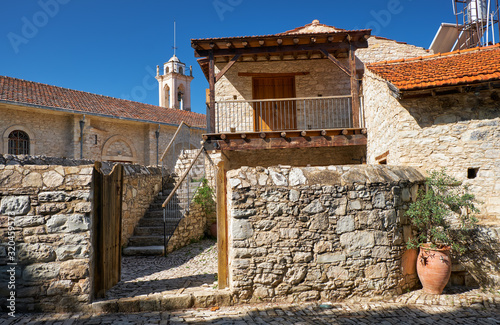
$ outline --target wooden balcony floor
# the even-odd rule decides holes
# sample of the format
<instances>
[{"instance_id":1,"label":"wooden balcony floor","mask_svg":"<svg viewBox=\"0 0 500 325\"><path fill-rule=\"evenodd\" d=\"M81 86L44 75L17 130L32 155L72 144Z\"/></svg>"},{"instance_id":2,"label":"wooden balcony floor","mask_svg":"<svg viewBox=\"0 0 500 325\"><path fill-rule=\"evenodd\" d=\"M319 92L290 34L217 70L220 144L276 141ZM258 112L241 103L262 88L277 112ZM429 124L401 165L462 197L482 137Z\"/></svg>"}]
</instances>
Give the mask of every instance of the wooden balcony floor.
<instances>
[{"instance_id":1,"label":"wooden balcony floor","mask_svg":"<svg viewBox=\"0 0 500 325\"><path fill-rule=\"evenodd\" d=\"M367 131L363 128L345 128L341 129L303 130L270 131L256 132L240 132L204 134L203 138L207 144L215 145L215 148L221 150L246 150L269 149L294 148L319 147L348 146L352 146L367 145Z\"/></svg>"}]
</instances>

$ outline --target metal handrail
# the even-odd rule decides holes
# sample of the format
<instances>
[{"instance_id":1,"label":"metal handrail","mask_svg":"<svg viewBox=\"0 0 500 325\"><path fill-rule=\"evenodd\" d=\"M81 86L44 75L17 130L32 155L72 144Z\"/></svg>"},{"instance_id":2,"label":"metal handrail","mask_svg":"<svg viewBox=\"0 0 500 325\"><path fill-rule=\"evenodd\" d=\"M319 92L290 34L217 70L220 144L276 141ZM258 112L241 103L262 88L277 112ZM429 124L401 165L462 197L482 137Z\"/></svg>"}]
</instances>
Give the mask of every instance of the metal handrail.
<instances>
[{"instance_id":1,"label":"metal handrail","mask_svg":"<svg viewBox=\"0 0 500 325\"><path fill-rule=\"evenodd\" d=\"M349 98L353 97L350 95L345 95L341 96L333 96L311 97L306 97L286 98L264 99L242 100L228 100L216 101L216 103L242 103L263 102L268 102L285 101L289 101L319 99L334 99Z\"/></svg>"},{"instance_id":2,"label":"metal handrail","mask_svg":"<svg viewBox=\"0 0 500 325\"><path fill-rule=\"evenodd\" d=\"M179 125L171 140L166 148L163 153L160 160L162 161L162 163L163 165L163 161L167 153L170 149L183 126L184 125L188 127L189 128L191 128L191 126L183 121Z\"/></svg>"},{"instance_id":3,"label":"metal handrail","mask_svg":"<svg viewBox=\"0 0 500 325\"><path fill-rule=\"evenodd\" d=\"M176 185L172 191L166 199L162 205L164 209L168 203L173 197L185 178L186 178L192 168L193 167L202 151L206 149L204 147L202 144L202 146L197 152L195 157L192 161L187 169L178 181Z\"/></svg>"}]
</instances>

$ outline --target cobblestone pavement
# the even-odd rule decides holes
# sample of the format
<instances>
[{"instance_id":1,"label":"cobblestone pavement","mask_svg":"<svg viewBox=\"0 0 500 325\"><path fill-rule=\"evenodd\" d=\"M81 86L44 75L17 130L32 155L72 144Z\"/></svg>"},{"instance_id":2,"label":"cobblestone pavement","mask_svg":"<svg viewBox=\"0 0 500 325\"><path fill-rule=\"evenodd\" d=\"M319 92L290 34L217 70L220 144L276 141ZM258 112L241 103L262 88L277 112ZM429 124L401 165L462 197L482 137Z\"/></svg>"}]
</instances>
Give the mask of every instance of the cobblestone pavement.
<instances>
[{"instance_id":1,"label":"cobblestone pavement","mask_svg":"<svg viewBox=\"0 0 500 325\"><path fill-rule=\"evenodd\" d=\"M414 305L387 303L330 304L270 304L248 305L206 309L195 309L170 312L162 312L119 314L87 315L77 314L36 314L20 315L13 319L0 319L0 324L36 324L57 325L84 324L88 325L95 324L225 324L345 324L500 324L500 304L493 305L488 308L452 306L440 306Z\"/></svg>"},{"instance_id":2,"label":"cobblestone pavement","mask_svg":"<svg viewBox=\"0 0 500 325\"><path fill-rule=\"evenodd\" d=\"M298 304L276 303L214 307L210 308L195 308L169 311L132 313L86 314L82 313L66 314L16 314L15 318L0 314L0 324L70 325L143 324L314 324L500 324L500 290L485 291L478 289L452 287L446 288L443 295L427 295L419 289L394 298L378 301L373 298L353 298L342 303L310 303ZM204 240L169 254L168 258L158 257L123 257L122 281L108 292L106 300L135 298L141 299L142 296L170 294L178 297L180 292L218 292L214 288L215 275L217 268L217 256L215 240Z\"/></svg>"},{"instance_id":3,"label":"cobblestone pavement","mask_svg":"<svg viewBox=\"0 0 500 325\"><path fill-rule=\"evenodd\" d=\"M194 243L171 253L167 257L153 256L122 256L122 272L121 281L107 292L106 299L116 299L144 295L161 292L171 292L189 288L212 288L216 285L217 261L217 255L216 240L204 239L197 243Z\"/></svg>"}]
</instances>

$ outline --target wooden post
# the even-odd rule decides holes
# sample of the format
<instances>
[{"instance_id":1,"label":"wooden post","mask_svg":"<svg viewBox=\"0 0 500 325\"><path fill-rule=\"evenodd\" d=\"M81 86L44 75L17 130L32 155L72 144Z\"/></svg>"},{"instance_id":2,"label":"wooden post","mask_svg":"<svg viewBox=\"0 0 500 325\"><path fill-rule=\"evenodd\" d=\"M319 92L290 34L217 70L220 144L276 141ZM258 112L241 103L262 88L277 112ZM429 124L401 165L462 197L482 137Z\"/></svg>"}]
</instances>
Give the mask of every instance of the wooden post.
<instances>
[{"instance_id":1,"label":"wooden post","mask_svg":"<svg viewBox=\"0 0 500 325\"><path fill-rule=\"evenodd\" d=\"M217 237L218 259L218 288L221 289L228 287L228 233L227 229L228 225L226 205L226 174L223 161L218 163L217 174Z\"/></svg>"},{"instance_id":2,"label":"wooden post","mask_svg":"<svg viewBox=\"0 0 500 325\"><path fill-rule=\"evenodd\" d=\"M351 74L351 86L352 106L353 124L353 128L360 128L360 122L359 118L360 112L360 106L359 87L359 83L357 79L356 65L355 48L352 44L349 51L349 62Z\"/></svg>"},{"instance_id":3,"label":"wooden post","mask_svg":"<svg viewBox=\"0 0 500 325\"><path fill-rule=\"evenodd\" d=\"M215 80L216 82L214 56L213 51L210 51L209 56L209 106L207 110L207 115L209 116L209 120L210 124L207 125L208 129L208 133L215 133Z\"/></svg>"}]
</instances>

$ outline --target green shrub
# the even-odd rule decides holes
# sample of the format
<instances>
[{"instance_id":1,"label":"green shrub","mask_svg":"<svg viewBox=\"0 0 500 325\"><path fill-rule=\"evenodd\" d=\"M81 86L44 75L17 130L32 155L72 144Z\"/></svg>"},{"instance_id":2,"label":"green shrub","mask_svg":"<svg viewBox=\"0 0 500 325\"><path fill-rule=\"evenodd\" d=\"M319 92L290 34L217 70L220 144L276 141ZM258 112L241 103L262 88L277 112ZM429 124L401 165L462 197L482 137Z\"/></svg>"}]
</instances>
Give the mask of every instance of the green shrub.
<instances>
[{"instance_id":1,"label":"green shrub","mask_svg":"<svg viewBox=\"0 0 500 325\"><path fill-rule=\"evenodd\" d=\"M425 189L420 189L416 201L410 205L406 213L412 224L418 229L418 236L407 241L407 247L410 249L419 247L425 243L431 243L432 248L447 246L451 246L452 250L459 253L463 253L466 250L462 243L472 234L477 221L474 215L480 212L474 204L479 203L476 199L474 195L470 193L467 185L463 185L458 180L451 176L446 174L445 168L441 170L431 172L425 183Z\"/></svg>"}]
</instances>

